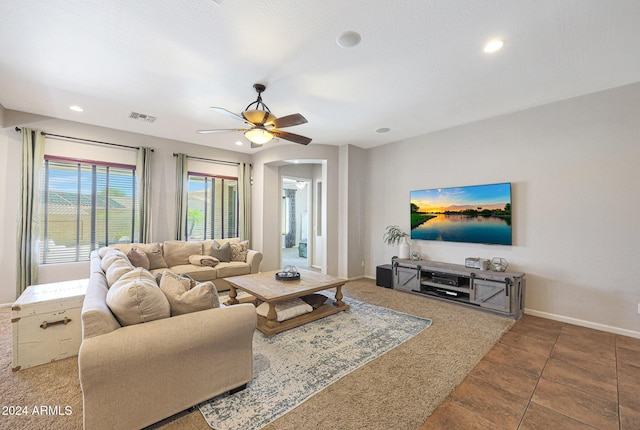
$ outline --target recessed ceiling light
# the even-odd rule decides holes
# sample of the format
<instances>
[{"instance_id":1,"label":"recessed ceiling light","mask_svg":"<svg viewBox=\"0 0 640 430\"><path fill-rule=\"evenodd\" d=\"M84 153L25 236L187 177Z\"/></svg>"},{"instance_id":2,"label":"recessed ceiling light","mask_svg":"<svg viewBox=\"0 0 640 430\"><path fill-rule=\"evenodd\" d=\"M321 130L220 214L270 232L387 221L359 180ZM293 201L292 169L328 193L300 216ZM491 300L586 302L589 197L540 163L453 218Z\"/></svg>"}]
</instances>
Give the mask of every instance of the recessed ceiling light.
<instances>
[{"instance_id":1,"label":"recessed ceiling light","mask_svg":"<svg viewBox=\"0 0 640 430\"><path fill-rule=\"evenodd\" d=\"M236 145L241 146L243 145L243 142L239 140L235 142Z\"/></svg>"},{"instance_id":2,"label":"recessed ceiling light","mask_svg":"<svg viewBox=\"0 0 640 430\"><path fill-rule=\"evenodd\" d=\"M343 48L351 48L357 46L361 41L361 35L354 31L346 31L339 35L336 41L339 46Z\"/></svg>"},{"instance_id":3,"label":"recessed ceiling light","mask_svg":"<svg viewBox=\"0 0 640 430\"><path fill-rule=\"evenodd\" d=\"M390 131L390 128L384 127L382 128L380 128L375 131L378 133L386 133Z\"/></svg>"},{"instance_id":4,"label":"recessed ceiling light","mask_svg":"<svg viewBox=\"0 0 640 430\"><path fill-rule=\"evenodd\" d=\"M491 53L495 52L499 50L503 47L504 43L501 39L493 39L486 44L483 49L485 53Z\"/></svg>"},{"instance_id":5,"label":"recessed ceiling light","mask_svg":"<svg viewBox=\"0 0 640 430\"><path fill-rule=\"evenodd\" d=\"M84 110L83 108L77 105L71 105L73 106L69 106L69 109L76 112L83 112Z\"/></svg>"}]
</instances>

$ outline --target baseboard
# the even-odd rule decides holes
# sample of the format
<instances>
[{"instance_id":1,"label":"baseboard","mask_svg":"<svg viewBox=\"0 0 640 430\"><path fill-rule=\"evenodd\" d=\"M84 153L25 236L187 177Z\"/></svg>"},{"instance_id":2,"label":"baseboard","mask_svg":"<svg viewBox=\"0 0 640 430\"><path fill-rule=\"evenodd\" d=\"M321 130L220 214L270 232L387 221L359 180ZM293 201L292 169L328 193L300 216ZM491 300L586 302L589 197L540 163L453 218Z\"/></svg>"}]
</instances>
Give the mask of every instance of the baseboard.
<instances>
[{"instance_id":1,"label":"baseboard","mask_svg":"<svg viewBox=\"0 0 640 430\"><path fill-rule=\"evenodd\" d=\"M640 339L640 332L606 325L569 317L525 308L524 311L525 314L557 321L589 328L621 335Z\"/></svg>"},{"instance_id":2,"label":"baseboard","mask_svg":"<svg viewBox=\"0 0 640 430\"><path fill-rule=\"evenodd\" d=\"M7 303L3 304L0 304L0 308L11 307L12 305L12 303Z\"/></svg>"}]
</instances>

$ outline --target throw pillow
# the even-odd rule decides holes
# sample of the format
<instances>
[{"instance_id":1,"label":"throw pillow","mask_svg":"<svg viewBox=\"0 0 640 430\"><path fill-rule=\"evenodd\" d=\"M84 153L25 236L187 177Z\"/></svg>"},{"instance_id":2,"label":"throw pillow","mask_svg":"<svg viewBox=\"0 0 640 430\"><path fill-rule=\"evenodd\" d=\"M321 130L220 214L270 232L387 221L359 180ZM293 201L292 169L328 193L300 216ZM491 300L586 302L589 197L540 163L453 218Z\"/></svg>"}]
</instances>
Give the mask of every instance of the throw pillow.
<instances>
[{"instance_id":1,"label":"throw pillow","mask_svg":"<svg viewBox=\"0 0 640 430\"><path fill-rule=\"evenodd\" d=\"M136 247L132 247L130 251L127 254L128 259L134 267L141 267L146 270L150 270L150 261L145 252L140 249Z\"/></svg>"},{"instance_id":2,"label":"throw pillow","mask_svg":"<svg viewBox=\"0 0 640 430\"><path fill-rule=\"evenodd\" d=\"M122 326L132 325L169 317L170 315L170 308L168 300L155 283L155 278L147 271L141 268L135 268L128 273L122 276L108 291L106 300L107 304Z\"/></svg>"},{"instance_id":3,"label":"throw pillow","mask_svg":"<svg viewBox=\"0 0 640 430\"><path fill-rule=\"evenodd\" d=\"M229 242L230 247L231 251L231 261L235 261L244 262L246 261L248 244L248 241L244 241L237 244Z\"/></svg>"},{"instance_id":4,"label":"throw pillow","mask_svg":"<svg viewBox=\"0 0 640 430\"><path fill-rule=\"evenodd\" d=\"M149 270L152 270L162 268L167 268L168 266L164 258L162 249L160 245L156 243L141 247L147 256L149 260Z\"/></svg>"},{"instance_id":5,"label":"throw pillow","mask_svg":"<svg viewBox=\"0 0 640 430\"><path fill-rule=\"evenodd\" d=\"M276 313L277 317L276 318L278 322L281 322L313 311L312 307L299 298L294 298L285 301L279 302L275 304ZM267 316L269 309L269 303L264 302L257 307L256 311L258 315L265 317Z\"/></svg>"},{"instance_id":6,"label":"throw pillow","mask_svg":"<svg viewBox=\"0 0 640 430\"><path fill-rule=\"evenodd\" d=\"M160 288L169 302L172 316L179 315L220 307L216 288L211 281L197 284L192 288L189 287L191 283L189 279L181 277L170 272L165 272L162 277L160 284Z\"/></svg>"},{"instance_id":7,"label":"throw pillow","mask_svg":"<svg viewBox=\"0 0 640 430\"><path fill-rule=\"evenodd\" d=\"M217 242L214 242L211 247L211 256L217 258L221 262L231 262L231 251L230 242L228 242L221 244Z\"/></svg>"}]
</instances>

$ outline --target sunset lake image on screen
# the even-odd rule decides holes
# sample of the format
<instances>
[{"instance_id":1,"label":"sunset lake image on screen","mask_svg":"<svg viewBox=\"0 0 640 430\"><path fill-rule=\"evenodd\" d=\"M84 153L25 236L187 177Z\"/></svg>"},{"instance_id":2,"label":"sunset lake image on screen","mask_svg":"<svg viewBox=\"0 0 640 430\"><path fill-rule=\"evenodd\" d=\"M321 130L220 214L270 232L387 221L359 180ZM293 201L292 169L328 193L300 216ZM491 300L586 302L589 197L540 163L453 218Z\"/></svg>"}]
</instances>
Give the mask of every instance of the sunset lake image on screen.
<instances>
[{"instance_id":1,"label":"sunset lake image on screen","mask_svg":"<svg viewBox=\"0 0 640 430\"><path fill-rule=\"evenodd\" d=\"M420 190L411 192L410 198L411 214L411 239L424 240L433 240L490 244L507 245L512 245L511 198L511 183L506 183Z\"/></svg>"}]
</instances>

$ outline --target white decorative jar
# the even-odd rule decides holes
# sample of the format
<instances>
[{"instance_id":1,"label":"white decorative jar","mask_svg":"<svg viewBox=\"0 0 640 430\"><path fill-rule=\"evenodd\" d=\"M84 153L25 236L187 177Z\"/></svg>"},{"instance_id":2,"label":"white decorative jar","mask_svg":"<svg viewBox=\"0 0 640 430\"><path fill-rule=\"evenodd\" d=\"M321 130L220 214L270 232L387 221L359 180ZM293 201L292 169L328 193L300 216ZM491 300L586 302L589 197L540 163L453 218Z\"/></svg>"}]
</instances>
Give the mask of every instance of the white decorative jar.
<instances>
[{"instance_id":1,"label":"white decorative jar","mask_svg":"<svg viewBox=\"0 0 640 430\"><path fill-rule=\"evenodd\" d=\"M398 257L402 259L409 259L410 257L410 246L408 242L406 237L403 237L399 245L399 253Z\"/></svg>"}]
</instances>

